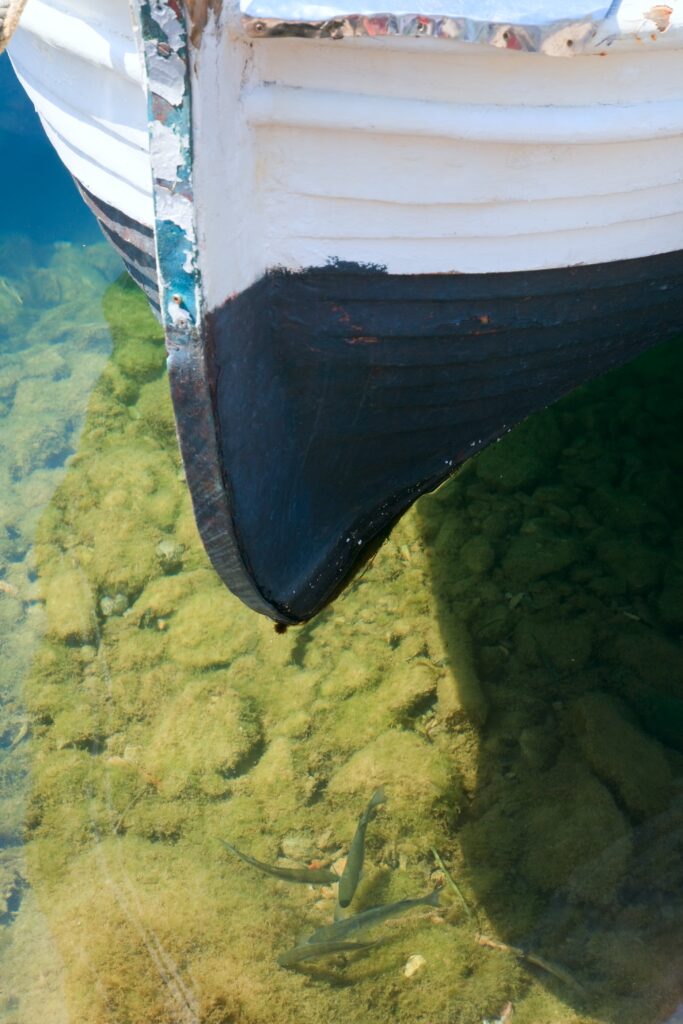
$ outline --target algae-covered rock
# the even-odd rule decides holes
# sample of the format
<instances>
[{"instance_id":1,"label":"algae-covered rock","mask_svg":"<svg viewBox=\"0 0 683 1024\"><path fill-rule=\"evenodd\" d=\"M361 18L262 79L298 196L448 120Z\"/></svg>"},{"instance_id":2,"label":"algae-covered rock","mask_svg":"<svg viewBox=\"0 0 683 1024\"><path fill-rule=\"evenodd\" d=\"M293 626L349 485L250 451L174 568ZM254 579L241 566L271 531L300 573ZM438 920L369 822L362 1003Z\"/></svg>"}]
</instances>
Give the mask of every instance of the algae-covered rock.
<instances>
[{"instance_id":1,"label":"algae-covered rock","mask_svg":"<svg viewBox=\"0 0 683 1024\"><path fill-rule=\"evenodd\" d=\"M607 784L616 789L623 804L635 815L648 816L657 812L667 805L671 793L672 775L665 754L658 743L644 734L631 722L619 702L603 693L590 693L573 703L572 714L581 750L595 774Z\"/></svg>"},{"instance_id":2,"label":"algae-covered rock","mask_svg":"<svg viewBox=\"0 0 683 1024\"><path fill-rule=\"evenodd\" d=\"M551 892L567 884L578 866L595 861L605 850L627 835L628 825L607 789L584 768L570 764L567 759L561 759L555 769L543 776L544 783L543 796L530 808L527 825L529 838L524 857L524 871L527 878L542 891ZM622 850L617 864L613 866L617 875L612 878L612 890L619 880L629 851L628 844Z\"/></svg>"},{"instance_id":3,"label":"algae-covered rock","mask_svg":"<svg viewBox=\"0 0 683 1024\"><path fill-rule=\"evenodd\" d=\"M249 768L258 751L262 736L260 717L252 701L242 696L228 686L225 673L215 673L205 679L189 679L178 695L167 703L152 730L149 744L144 753L143 763L147 772L159 781L160 791L167 797L195 794L217 797L229 792L232 780Z\"/></svg>"},{"instance_id":4,"label":"algae-covered rock","mask_svg":"<svg viewBox=\"0 0 683 1024\"><path fill-rule=\"evenodd\" d=\"M297 771L294 755L295 747L287 737L278 736L265 746L262 755L254 765L249 774L249 785L251 796L251 807L249 816L253 822L254 815L262 821L266 817L277 830L283 832L288 829L301 818L301 809L307 798L311 796L313 790L311 777Z\"/></svg>"},{"instance_id":5,"label":"algae-covered rock","mask_svg":"<svg viewBox=\"0 0 683 1024\"><path fill-rule=\"evenodd\" d=\"M592 652L594 623L587 615L575 618L556 619L538 618L532 623L522 620L515 636L526 659L532 664L540 664L557 672L567 671L576 673L586 667Z\"/></svg>"},{"instance_id":6,"label":"algae-covered rock","mask_svg":"<svg viewBox=\"0 0 683 1024\"><path fill-rule=\"evenodd\" d=\"M51 735L58 750L67 747L78 747L96 752L101 740L104 730L103 724L100 720L96 710L89 703L81 701L56 713L52 724Z\"/></svg>"},{"instance_id":7,"label":"algae-covered rock","mask_svg":"<svg viewBox=\"0 0 683 1024\"><path fill-rule=\"evenodd\" d=\"M50 636L57 640L87 644L95 639L96 629L95 597L87 578L80 569L64 569L53 576L47 585L45 594L48 628Z\"/></svg>"},{"instance_id":8,"label":"algae-covered rock","mask_svg":"<svg viewBox=\"0 0 683 1024\"><path fill-rule=\"evenodd\" d=\"M679 647L669 636L644 627L640 623L631 622L628 627L614 632L611 650L605 652L605 656L634 671L642 681L649 685L663 684L665 690L680 693L683 686L683 662Z\"/></svg>"},{"instance_id":9,"label":"algae-covered rock","mask_svg":"<svg viewBox=\"0 0 683 1024\"><path fill-rule=\"evenodd\" d=\"M516 427L513 446L502 443L492 445L476 457L476 469L477 477L487 484L505 491L512 491L529 487L538 481L547 467L556 457L561 441L560 433L552 413L541 423L535 416Z\"/></svg>"},{"instance_id":10,"label":"algae-covered rock","mask_svg":"<svg viewBox=\"0 0 683 1024\"><path fill-rule=\"evenodd\" d=\"M387 707L395 721L404 723L431 703L436 694L440 672L429 663L417 661L397 666L388 675L378 696L382 702L386 701Z\"/></svg>"},{"instance_id":11,"label":"algae-covered rock","mask_svg":"<svg viewBox=\"0 0 683 1024\"><path fill-rule=\"evenodd\" d=\"M184 598L193 593L214 587L215 581L212 572L206 565L202 569L191 572L175 573L168 576L158 576L149 582L131 609L130 613L138 624L143 625L152 621L173 615L178 609Z\"/></svg>"},{"instance_id":12,"label":"algae-covered rock","mask_svg":"<svg viewBox=\"0 0 683 1024\"><path fill-rule=\"evenodd\" d=\"M460 552L460 559L465 568L476 574L482 574L490 570L495 561L495 552L489 541L483 536L475 536L468 539L462 546Z\"/></svg>"},{"instance_id":13,"label":"algae-covered rock","mask_svg":"<svg viewBox=\"0 0 683 1024\"><path fill-rule=\"evenodd\" d=\"M371 792L380 785L385 785L392 803L392 815L405 823L405 831L414 832L418 818L424 823L439 805L456 810L462 800L462 790L452 765L442 752L413 733L397 729L386 732L351 757L348 762L334 772L329 782L328 791L331 797L354 798L360 807ZM428 837L435 827L432 823L421 835L412 834L411 839L419 845L428 847Z\"/></svg>"},{"instance_id":14,"label":"algae-covered rock","mask_svg":"<svg viewBox=\"0 0 683 1024\"><path fill-rule=\"evenodd\" d=\"M239 656L247 653L257 639L247 630L243 632L235 628L235 599L228 591L215 584L184 599L176 613L169 634L172 655L178 664L188 669L208 668L228 665Z\"/></svg>"},{"instance_id":15,"label":"algae-covered rock","mask_svg":"<svg viewBox=\"0 0 683 1024\"><path fill-rule=\"evenodd\" d=\"M441 717L454 723L467 719L477 726L483 725L488 715L488 702L477 673L472 653L471 642L463 626L444 637L449 669L440 676L437 687L438 711Z\"/></svg>"},{"instance_id":16,"label":"algae-covered rock","mask_svg":"<svg viewBox=\"0 0 683 1024\"><path fill-rule=\"evenodd\" d=\"M131 336L120 342L116 347L114 356L115 362L124 375L141 383L146 382L156 377L162 372L165 361L165 352L159 345L155 337L148 338Z\"/></svg>"},{"instance_id":17,"label":"algae-covered rock","mask_svg":"<svg viewBox=\"0 0 683 1024\"><path fill-rule=\"evenodd\" d=\"M597 760L583 700L609 685L654 729L639 702L645 690L675 701L683 678L679 645L657 627L661 590L624 596L626 583L595 551L610 539L611 496L591 499L598 470L615 490L657 488L659 509L675 508L671 486L660 487L631 451L604 454L616 405L602 395L574 408L570 403L512 433L398 524L366 572L328 611L281 636L221 587L199 542L175 441L159 331L138 292L118 285L107 298L117 352L95 394L81 448L41 527L36 564L46 586L66 567L80 566L103 613L121 594L130 607L101 617L96 645L50 640L40 649L28 687L31 795L23 817L33 890L40 898L64 963L72 1024L111 1024L112 1019L147 1024L198 1018L207 1024L313 1024L336 1019L369 1024L496 1020L509 1000L521 1022L652 1024L656 1000L623 994L605 950L622 909L638 927L646 949L669 908L671 962L678 956L670 843L642 867L652 836L632 836L627 813L675 837L668 808L654 818L630 809L650 792L627 789L640 768L639 731L621 706L605 728L632 750L632 779L621 759ZM427 892L434 881L434 846L464 894L473 919L448 887L441 896L444 914L416 913L387 925L368 957L310 965L312 979L277 968L277 956L333 917L333 892L282 883L233 858L218 843L223 837L259 859L332 860L349 847L360 814L380 784L388 799L368 828L364 876L353 910ZM475 929L564 966L605 999L598 1012L579 988L474 941ZM657 541L667 551L668 531L635 500L626 504L630 527L658 530ZM14 532L2 548L13 562L29 545ZM400 967L417 954L428 966L406 983ZM638 945L628 936L628 955L614 959L624 971ZM652 742L644 761L651 787L655 778ZM21 374L4 383L10 404ZM0 466L2 496L13 477ZM15 836L21 815L8 807Z\"/></svg>"},{"instance_id":18,"label":"algae-covered rock","mask_svg":"<svg viewBox=\"0 0 683 1024\"><path fill-rule=\"evenodd\" d=\"M519 745L521 754L534 769L545 770L553 763L558 752L559 746L559 741L554 723L549 717L542 725L525 727L519 734Z\"/></svg>"},{"instance_id":19,"label":"algae-covered rock","mask_svg":"<svg viewBox=\"0 0 683 1024\"><path fill-rule=\"evenodd\" d=\"M55 523L55 532L65 532L73 520L77 519L82 540L78 559L94 586L104 594L136 596L150 579L159 574L155 549L160 539L160 531L168 529L177 511L178 494L167 491L166 486L175 475L172 461L146 443L121 445L112 440L116 453L93 453L85 464L77 464L78 471L66 480L57 498L64 511L59 523ZM47 518L42 526L48 530Z\"/></svg>"},{"instance_id":20,"label":"algae-covered rock","mask_svg":"<svg viewBox=\"0 0 683 1024\"><path fill-rule=\"evenodd\" d=\"M629 589L637 591L652 588L659 582L662 570L662 558L648 546L641 543L636 535L623 534L617 537L610 536L596 544L596 556L608 566L611 573Z\"/></svg>"},{"instance_id":21,"label":"algae-covered rock","mask_svg":"<svg viewBox=\"0 0 683 1024\"><path fill-rule=\"evenodd\" d=\"M579 560L582 555L581 547L574 538L554 534L548 531L543 534L519 535L511 541L503 560L502 567L510 588L523 588L533 581L561 571Z\"/></svg>"}]
</instances>

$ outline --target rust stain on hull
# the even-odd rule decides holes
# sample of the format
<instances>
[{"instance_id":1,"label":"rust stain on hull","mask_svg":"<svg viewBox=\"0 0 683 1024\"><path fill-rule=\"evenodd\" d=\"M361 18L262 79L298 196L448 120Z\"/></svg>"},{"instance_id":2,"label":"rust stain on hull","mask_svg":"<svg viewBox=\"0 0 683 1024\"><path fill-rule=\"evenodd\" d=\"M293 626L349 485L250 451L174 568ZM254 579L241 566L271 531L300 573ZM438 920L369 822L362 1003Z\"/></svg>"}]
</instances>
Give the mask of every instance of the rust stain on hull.
<instances>
[{"instance_id":1,"label":"rust stain on hull","mask_svg":"<svg viewBox=\"0 0 683 1024\"><path fill-rule=\"evenodd\" d=\"M659 32L665 32L670 26L670 21L673 14L673 8L667 5L655 5L644 13L644 18L654 22ZM656 36L651 37L656 39Z\"/></svg>"},{"instance_id":2,"label":"rust stain on hull","mask_svg":"<svg viewBox=\"0 0 683 1024\"><path fill-rule=\"evenodd\" d=\"M208 22L209 14L212 10L217 20L221 12L222 6L222 0L186 0L185 4L188 22L188 32L191 43L195 49L199 48L204 30Z\"/></svg>"}]
</instances>

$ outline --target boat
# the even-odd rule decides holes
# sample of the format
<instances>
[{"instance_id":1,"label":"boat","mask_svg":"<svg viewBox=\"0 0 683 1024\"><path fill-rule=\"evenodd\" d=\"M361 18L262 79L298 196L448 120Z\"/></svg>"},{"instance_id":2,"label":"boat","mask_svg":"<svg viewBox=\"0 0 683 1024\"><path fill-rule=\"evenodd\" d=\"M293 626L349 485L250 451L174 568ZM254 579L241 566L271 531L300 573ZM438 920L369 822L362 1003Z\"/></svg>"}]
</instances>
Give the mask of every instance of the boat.
<instances>
[{"instance_id":1,"label":"boat","mask_svg":"<svg viewBox=\"0 0 683 1024\"><path fill-rule=\"evenodd\" d=\"M24 8L9 44L10 58L55 147L107 236L163 323L178 435L200 535L217 573L246 604L282 624L305 622L331 601L363 558L419 495L435 489L468 459L539 408L683 329L683 2L649 7L633 0L395 0L385 7L362 0L122 0L0 0Z\"/></svg>"}]
</instances>

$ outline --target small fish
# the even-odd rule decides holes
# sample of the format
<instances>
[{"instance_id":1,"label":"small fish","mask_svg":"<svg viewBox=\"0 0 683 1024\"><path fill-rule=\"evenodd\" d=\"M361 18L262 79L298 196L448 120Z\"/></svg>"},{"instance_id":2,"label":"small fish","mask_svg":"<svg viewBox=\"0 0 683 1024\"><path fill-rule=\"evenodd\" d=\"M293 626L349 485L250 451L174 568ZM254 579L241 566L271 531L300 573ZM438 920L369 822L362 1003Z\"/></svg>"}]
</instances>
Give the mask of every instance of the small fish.
<instances>
[{"instance_id":1,"label":"small fish","mask_svg":"<svg viewBox=\"0 0 683 1024\"><path fill-rule=\"evenodd\" d=\"M330 869L289 868L266 864L240 851L230 843L221 839L220 842L233 854L245 862L265 873L282 880L299 883L310 884L328 884L338 882L340 877Z\"/></svg>"},{"instance_id":2,"label":"small fish","mask_svg":"<svg viewBox=\"0 0 683 1024\"><path fill-rule=\"evenodd\" d=\"M483 935L478 934L476 938L477 944L493 949L512 954L524 962L539 968L555 977L569 986L583 990L583 986L567 971L559 965L545 959L530 951L495 940Z\"/></svg>"},{"instance_id":3,"label":"small fish","mask_svg":"<svg viewBox=\"0 0 683 1024\"><path fill-rule=\"evenodd\" d=\"M278 964L286 968L294 966L304 961L320 957L343 953L351 953L365 951L382 944L381 940L365 942L350 942L342 940L333 940L324 942L312 944L307 943L302 945L296 946L282 954L278 958Z\"/></svg>"},{"instance_id":4,"label":"small fish","mask_svg":"<svg viewBox=\"0 0 683 1024\"><path fill-rule=\"evenodd\" d=\"M364 859L365 837L367 826L374 817L376 807L385 802L386 798L383 787L379 787L373 794L366 808L359 817L356 831L350 846L346 862L339 885L338 900L340 906L344 908L350 904L359 882Z\"/></svg>"},{"instance_id":5,"label":"small fish","mask_svg":"<svg viewBox=\"0 0 683 1024\"><path fill-rule=\"evenodd\" d=\"M403 913L420 906L439 906L440 889L436 888L429 895L421 897L405 899L392 903L372 908L350 917L339 920L316 930L307 940L307 944L316 944L340 940L348 935L365 928L373 926L389 918Z\"/></svg>"}]
</instances>

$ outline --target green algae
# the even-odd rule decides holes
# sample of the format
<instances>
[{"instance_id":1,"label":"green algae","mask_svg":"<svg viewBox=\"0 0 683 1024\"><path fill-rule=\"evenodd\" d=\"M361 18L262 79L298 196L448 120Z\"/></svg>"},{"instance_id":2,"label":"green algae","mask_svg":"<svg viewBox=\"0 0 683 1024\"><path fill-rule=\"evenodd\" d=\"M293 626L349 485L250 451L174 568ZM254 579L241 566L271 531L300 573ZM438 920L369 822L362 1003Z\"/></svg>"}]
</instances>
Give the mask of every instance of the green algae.
<instances>
[{"instance_id":1,"label":"green algae","mask_svg":"<svg viewBox=\"0 0 683 1024\"><path fill-rule=\"evenodd\" d=\"M35 577L35 533L39 520L67 470L67 462L77 446L90 390L105 364L110 350L109 332L101 312L101 295L116 271L117 261L105 244L76 246L65 243L38 245L22 236L0 237L0 487L0 977L0 1020L15 1020L17 1012L32 1020L46 1015L55 1021L65 1020L61 962L38 901L27 881L28 869L20 838L32 812L27 792L29 774L35 770L32 742L49 718L56 744L65 746L82 741L91 705L62 686L71 662L70 651L56 646L54 663L37 655L44 669L43 687L34 691L30 708L25 702L22 682L48 620ZM50 608L51 623L62 641L82 632L68 624L78 600L71 586L59 590L75 596ZM55 693L68 697L57 715L52 717ZM88 589L80 597L88 603Z\"/></svg>"},{"instance_id":2,"label":"green algae","mask_svg":"<svg viewBox=\"0 0 683 1024\"><path fill-rule=\"evenodd\" d=\"M282 635L241 606L216 580L197 537L176 448L159 331L135 288L119 282L106 297L115 351L94 393L79 451L39 527L35 556L49 629L24 690L32 730L30 799L24 820L27 876L66 966L62 981L72 1023L199 1021L208 1024L316 1024L333 1021L477 1024L511 1001L520 1024L652 1024L666 1019L680 999L681 870L673 853L683 832L680 786L683 759L647 707L683 698L683 673L674 611L682 570L677 398L683 363L673 345L561 402L491 448L403 519L362 577L316 621ZM266 863L287 862L294 851L329 864L346 851L360 810L378 785L385 785L392 813L378 816L367 836L366 873L356 896L359 909L426 891L439 869L430 850L438 848L473 911L472 921L455 900L445 913L386 925L386 942L360 961L311 965L304 976L278 969L277 956L331 918L335 893L264 880L221 851L223 835ZM581 989L510 954L477 944L476 930L567 969ZM406 979L402 966L416 952L426 959L424 970ZM28 1004L11 1009L16 1024L31 1020ZM119 595L128 603L116 615L102 612Z\"/></svg>"}]
</instances>

